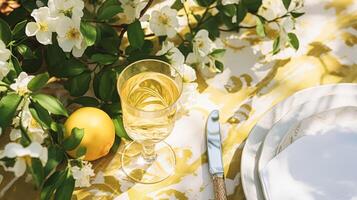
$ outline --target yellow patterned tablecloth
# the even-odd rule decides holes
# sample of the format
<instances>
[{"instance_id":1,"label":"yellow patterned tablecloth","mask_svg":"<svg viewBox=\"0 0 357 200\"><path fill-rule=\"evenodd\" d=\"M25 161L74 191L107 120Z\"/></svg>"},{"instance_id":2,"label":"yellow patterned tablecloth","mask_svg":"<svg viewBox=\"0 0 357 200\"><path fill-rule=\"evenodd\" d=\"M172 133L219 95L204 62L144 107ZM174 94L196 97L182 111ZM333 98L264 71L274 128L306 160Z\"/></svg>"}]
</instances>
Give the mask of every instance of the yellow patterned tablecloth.
<instances>
[{"instance_id":1,"label":"yellow patterned tablecloth","mask_svg":"<svg viewBox=\"0 0 357 200\"><path fill-rule=\"evenodd\" d=\"M136 184L129 181L120 168L120 150L114 155L110 155L94 163L96 174L94 183L91 187L75 191L74 199L112 199L121 200L128 199L133 200L148 199L177 199L181 200L192 199L213 199L212 181L208 171L204 128L207 115L212 109L219 109L221 114L224 162L228 199L245 199L241 185L240 172L240 159L245 140L251 129L260 117L274 105L301 89L322 84L346 82L357 82L357 1L351 0L305 0L305 7L306 14L297 21L296 32L300 40L300 48L298 53L288 48L272 58L266 58L258 50L271 49L272 41L257 42L257 39L247 34L222 34L221 39L227 50L224 60L226 68L224 72L210 79L199 78L199 90L195 99L195 104L189 113L180 117L173 132L166 140L174 148L177 158L177 164L175 174L163 182L151 185ZM11 190L6 198L11 199L18 199L19 193L30 195L31 191L24 193L26 187L17 183ZM241 120L237 125L226 122L236 111ZM121 144L121 150L125 144Z\"/></svg>"}]
</instances>

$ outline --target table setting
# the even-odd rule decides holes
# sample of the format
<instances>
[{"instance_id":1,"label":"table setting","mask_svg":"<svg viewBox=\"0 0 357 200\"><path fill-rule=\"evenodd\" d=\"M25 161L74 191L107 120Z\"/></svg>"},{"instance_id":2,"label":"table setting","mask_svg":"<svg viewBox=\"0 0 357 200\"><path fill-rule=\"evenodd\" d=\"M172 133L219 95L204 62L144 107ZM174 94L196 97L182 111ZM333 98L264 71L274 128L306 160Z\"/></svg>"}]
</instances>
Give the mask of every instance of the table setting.
<instances>
[{"instance_id":1,"label":"table setting","mask_svg":"<svg viewBox=\"0 0 357 200\"><path fill-rule=\"evenodd\" d=\"M148 200L152 199L205 200L357 200L357 162L354 158L357 151L357 67L356 47L357 41L357 1L349 0L103 0L40 0L34 1L0 0L0 200L27 199L83 199Z\"/></svg>"}]
</instances>

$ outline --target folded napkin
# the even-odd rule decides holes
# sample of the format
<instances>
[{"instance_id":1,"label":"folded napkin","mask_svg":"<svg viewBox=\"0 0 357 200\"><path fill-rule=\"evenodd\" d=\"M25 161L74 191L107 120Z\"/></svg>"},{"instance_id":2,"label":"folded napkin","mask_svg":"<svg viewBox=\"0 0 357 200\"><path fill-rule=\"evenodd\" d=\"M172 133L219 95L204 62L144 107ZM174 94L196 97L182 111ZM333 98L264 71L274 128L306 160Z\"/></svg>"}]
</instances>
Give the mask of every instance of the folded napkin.
<instances>
[{"instance_id":1,"label":"folded napkin","mask_svg":"<svg viewBox=\"0 0 357 200\"><path fill-rule=\"evenodd\" d=\"M297 140L274 158L260 171L260 175L265 195L268 200L357 200L357 130L339 126L328 129L324 134L310 134Z\"/></svg>"}]
</instances>

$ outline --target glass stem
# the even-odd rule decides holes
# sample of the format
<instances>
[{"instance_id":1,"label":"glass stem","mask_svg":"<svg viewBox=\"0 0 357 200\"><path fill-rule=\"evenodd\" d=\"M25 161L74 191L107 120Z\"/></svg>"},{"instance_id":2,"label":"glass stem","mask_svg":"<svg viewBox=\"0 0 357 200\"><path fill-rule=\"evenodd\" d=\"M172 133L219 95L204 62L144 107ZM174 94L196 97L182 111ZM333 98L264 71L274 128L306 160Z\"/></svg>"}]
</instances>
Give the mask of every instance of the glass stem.
<instances>
[{"instance_id":1,"label":"glass stem","mask_svg":"<svg viewBox=\"0 0 357 200\"><path fill-rule=\"evenodd\" d=\"M155 161L157 154L156 156L155 148L155 144L142 144L143 149L142 154L142 155L146 162L151 162Z\"/></svg>"}]
</instances>

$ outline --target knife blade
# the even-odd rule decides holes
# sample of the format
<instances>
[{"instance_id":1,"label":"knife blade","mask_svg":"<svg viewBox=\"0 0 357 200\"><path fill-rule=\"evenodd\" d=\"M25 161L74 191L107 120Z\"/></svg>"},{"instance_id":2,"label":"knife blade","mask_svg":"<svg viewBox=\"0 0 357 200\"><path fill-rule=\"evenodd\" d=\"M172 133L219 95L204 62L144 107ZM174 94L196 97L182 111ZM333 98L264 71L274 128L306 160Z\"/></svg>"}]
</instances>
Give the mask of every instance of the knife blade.
<instances>
[{"instance_id":1,"label":"knife blade","mask_svg":"<svg viewBox=\"0 0 357 200\"><path fill-rule=\"evenodd\" d=\"M208 117L206 125L207 145L208 163L209 167L209 171L212 176L216 200L226 200L226 192L224 180L224 173L222 157L221 135L220 135L219 112L218 110L213 110Z\"/></svg>"}]
</instances>

